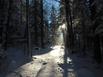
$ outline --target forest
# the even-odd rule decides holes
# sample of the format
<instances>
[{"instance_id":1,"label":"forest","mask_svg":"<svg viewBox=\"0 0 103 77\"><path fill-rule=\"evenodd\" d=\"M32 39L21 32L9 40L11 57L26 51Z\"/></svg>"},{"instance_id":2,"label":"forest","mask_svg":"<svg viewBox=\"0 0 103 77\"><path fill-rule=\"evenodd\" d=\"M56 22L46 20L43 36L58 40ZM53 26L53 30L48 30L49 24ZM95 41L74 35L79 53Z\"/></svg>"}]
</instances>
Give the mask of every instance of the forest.
<instances>
[{"instance_id":1,"label":"forest","mask_svg":"<svg viewBox=\"0 0 103 77\"><path fill-rule=\"evenodd\" d=\"M0 77L103 77L103 0L0 0Z\"/></svg>"}]
</instances>

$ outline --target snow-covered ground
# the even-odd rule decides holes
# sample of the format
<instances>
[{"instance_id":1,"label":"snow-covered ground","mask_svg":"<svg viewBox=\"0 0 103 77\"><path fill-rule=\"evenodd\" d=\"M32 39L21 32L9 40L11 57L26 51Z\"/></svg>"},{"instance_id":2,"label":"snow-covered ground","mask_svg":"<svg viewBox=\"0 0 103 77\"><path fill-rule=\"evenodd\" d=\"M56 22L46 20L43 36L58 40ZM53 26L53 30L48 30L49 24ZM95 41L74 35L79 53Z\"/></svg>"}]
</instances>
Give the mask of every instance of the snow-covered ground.
<instances>
[{"instance_id":1,"label":"snow-covered ground","mask_svg":"<svg viewBox=\"0 0 103 77\"><path fill-rule=\"evenodd\" d=\"M62 46L53 46L51 47L46 49L34 50L33 49L33 53L37 53L32 55L32 60L25 60L27 59L25 55L24 54L23 50L16 48L9 48L8 51L9 52L8 57L8 65L9 65L5 72L3 74L5 75L0 74L0 77L103 77L103 69L98 67L97 66L93 61L92 59L87 57L88 56L82 57L84 56L80 57L80 55L78 58L77 54L69 54L69 56L65 56L65 54L64 47ZM41 52L43 53L38 53Z\"/></svg>"}]
</instances>

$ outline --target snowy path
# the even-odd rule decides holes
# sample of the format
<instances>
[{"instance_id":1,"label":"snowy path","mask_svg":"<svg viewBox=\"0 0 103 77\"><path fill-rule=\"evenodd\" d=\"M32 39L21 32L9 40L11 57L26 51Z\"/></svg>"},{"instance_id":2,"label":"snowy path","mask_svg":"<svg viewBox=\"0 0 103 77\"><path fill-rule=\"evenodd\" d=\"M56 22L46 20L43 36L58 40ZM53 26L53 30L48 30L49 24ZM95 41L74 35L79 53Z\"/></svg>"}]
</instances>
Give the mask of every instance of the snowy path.
<instances>
[{"instance_id":1,"label":"snowy path","mask_svg":"<svg viewBox=\"0 0 103 77\"><path fill-rule=\"evenodd\" d=\"M55 46L50 48L53 50L49 50L51 51L44 53L46 54L33 55L32 60L32 61L24 63L25 64L22 64L17 68L9 73L5 76L0 76L1 77L102 77L103 75L103 70L95 67L95 64L93 64L91 59L87 57L79 57L75 54L71 55L69 55L69 57L64 58L64 48L60 46ZM10 66L12 69L14 65L16 67L19 63L20 65L19 61L20 61L21 63L24 60L21 59L17 60L14 58L13 57L13 61ZM20 55L16 57L16 58L20 57ZM19 60L22 60L22 61L21 61ZM17 56L17 53L16 54ZM21 56L22 58L22 55Z\"/></svg>"},{"instance_id":2,"label":"snowy path","mask_svg":"<svg viewBox=\"0 0 103 77\"><path fill-rule=\"evenodd\" d=\"M51 48L54 49L49 52L41 55L34 55L33 57L33 61L32 61L21 66L17 69L15 70L16 71L9 74L8 75L7 77L62 77L62 72L61 74L60 67L59 68L58 63L62 63L61 62L63 63L63 56L64 52L62 48L61 50L61 46L56 46Z\"/></svg>"}]
</instances>

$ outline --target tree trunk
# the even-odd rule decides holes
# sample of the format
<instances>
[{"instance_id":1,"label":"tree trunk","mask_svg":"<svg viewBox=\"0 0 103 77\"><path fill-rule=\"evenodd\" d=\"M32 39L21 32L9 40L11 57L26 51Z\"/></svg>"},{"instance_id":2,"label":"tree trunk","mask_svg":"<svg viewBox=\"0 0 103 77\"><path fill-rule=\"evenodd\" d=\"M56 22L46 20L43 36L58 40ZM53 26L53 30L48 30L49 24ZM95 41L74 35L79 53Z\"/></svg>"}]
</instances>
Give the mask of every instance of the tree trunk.
<instances>
[{"instance_id":1,"label":"tree trunk","mask_svg":"<svg viewBox=\"0 0 103 77\"><path fill-rule=\"evenodd\" d=\"M44 26L43 13L43 0L41 0L41 47L44 48Z\"/></svg>"},{"instance_id":2,"label":"tree trunk","mask_svg":"<svg viewBox=\"0 0 103 77\"><path fill-rule=\"evenodd\" d=\"M29 0L26 0L26 23L27 35L27 49L28 47L27 51L28 53L26 54L29 54L29 57L32 57L31 46L31 37L30 39L31 35L30 37L30 32L29 19Z\"/></svg>"},{"instance_id":3,"label":"tree trunk","mask_svg":"<svg viewBox=\"0 0 103 77\"><path fill-rule=\"evenodd\" d=\"M6 50L7 49L8 39L9 35L8 30L10 25L12 12L12 6L13 2L14 1L10 0L7 2L9 3L8 10L7 19L6 26L4 32L5 32L5 36L4 49Z\"/></svg>"},{"instance_id":4,"label":"tree trunk","mask_svg":"<svg viewBox=\"0 0 103 77\"><path fill-rule=\"evenodd\" d=\"M23 5L22 0L20 0L20 13L21 11L20 17L20 21L21 23L20 24L22 25L22 17L23 19L22 15L23 17L22 13L23 15L22 8L23 10L22 5Z\"/></svg>"},{"instance_id":5,"label":"tree trunk","mask_svg":"<svg viewBox=\"0 0 103 77\"><path fill-rule=\"evenodd\" d=\"M67 27L67 38L66 36L67 40L66 38L67 44L66 45L67 47L72 49L73 47L74 41L74 37L72 25L72 19L70 5L69 0L65 0L65 5L66 15Z\"/></svg>"},{"instance_id":6,"label":"tree trunk","mask_svg":"<svg viewBox=\"0 0 103 77\"><path fill-rule=\"evenodd\" d=\"M34 26L35 32L35 45L38 46L38 33L37 20L37 6L38 8L37 4L37 0L35 0L34 3L34 9L35 7L34 12L34 23L35 21L34 25L35 27Z\"/></svg>"},{"instance_id":7,"label":"tree trunk","mask_svg":"<svg viewBox=\"0 0 103 77\"><path fill-rule=\"evenodd\" d=\"M94 46L93 50L94 48L94 58L96 61L96 62L100 64L102 62L102 58L100 46L100 41L99 34L95 35L95 31L97 24L97 20L96 22L95 19L97 11L96 13L96 6L95 2L94 4L95 0L90 0L90 5L91 15L91 19L93 23L95 20L95 22L96 23L91 25L94 26L92 28L94 29L92 29L94 33L94 39L93 40Z\"/></svg>"},{"instance_id":8,"label":"tree trunk","mask_svg":"<svg viewBox=\"0 0 103 77\"><path fill-rule=\"evenodd\" d=\"M99 65L102 61L102 58L100 46L100 40L99 35L96 35L94 38L94 58Z\"/></svg>"},{"instance_id":9,"label":"tree trunk","mask_svg":"<svg viewBox=\"0 0 103 77\"><path fill-rule=\"evenodd\" d=\"M1 36L3 36L3 32L4 24L3 23L5 19L4 20L5 15L4 17L4 11L5 7L4 9L5 4L4 6L5 1L3 0L1 0L0 3L0 12L1 10L0 15L0 43L1 47L0 45L1 48L3 44L2 45L3 41L3 37Z\"/></svg>"}]
</instances>

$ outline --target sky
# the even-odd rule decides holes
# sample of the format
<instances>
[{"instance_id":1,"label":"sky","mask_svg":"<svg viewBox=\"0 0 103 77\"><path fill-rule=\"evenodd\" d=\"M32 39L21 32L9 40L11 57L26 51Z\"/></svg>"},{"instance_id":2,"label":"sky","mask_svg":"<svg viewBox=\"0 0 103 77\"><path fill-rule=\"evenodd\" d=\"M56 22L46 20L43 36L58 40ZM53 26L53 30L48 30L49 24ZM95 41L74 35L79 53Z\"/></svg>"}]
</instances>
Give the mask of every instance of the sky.
<instances>
[{"instance_id":1,"label":"sky","mask_svg":"<svg viewBox=\"0 0 103 77\"><path fill-rule=\"evenodd\" d=\"M54 0L43 0L45 1L49 4L50 8L53 4L54 7L58 9L59 7L59 2L58 2Z\"/></svg>"},{"instance_id":2,"label":"sky","mask_svg":"<svg viewBox=\"0 0 103 77\"><path fill-rule=\"evenodd\" d=\"M50 16L51 11L51 7L54 6L54 7L58 12L59 8L59 4L60 6L59 2L58 2L54 0L44 0L44 7L48 13L47 17L49 21L50 22L51 22L50 19L51 14ZM46 6L45 7L45 5L46 5Z\"/></svg>"},{"instance_id":3,"label":"sky","mask_svg":"<svg viewBox=\"0 0 103 77\"><path fill-rule=\"evenodd\" d=\"M43 4L44 6L43 7L45 11L46 9L47 15L46 17L49 21L50 23L50 19L51 7L54 6L55 10L57 10L58 12L59 8L60 5L58 1L61 1L59 0L55 1L57 0L43 0ZM31 4L32 1L33 0L29 0ZM25 1L27 0L23 0Z\"/></svg>"}]
</instances>

